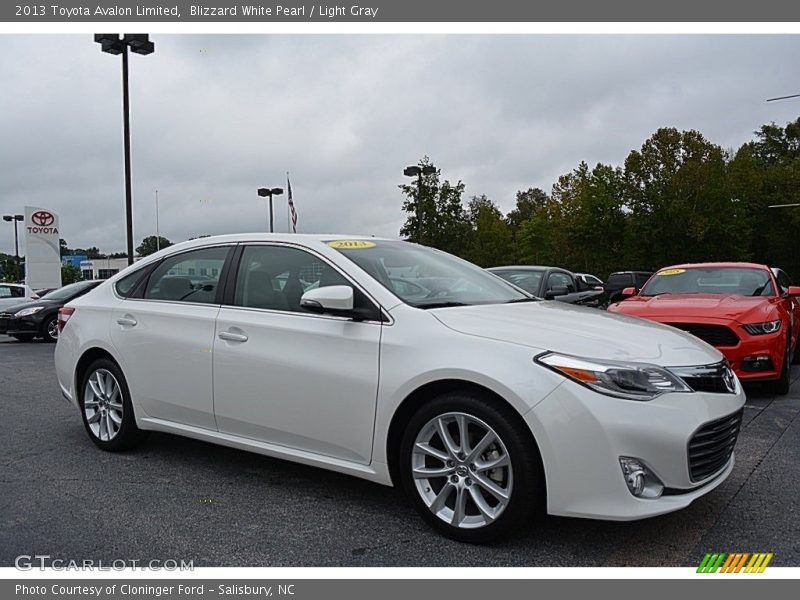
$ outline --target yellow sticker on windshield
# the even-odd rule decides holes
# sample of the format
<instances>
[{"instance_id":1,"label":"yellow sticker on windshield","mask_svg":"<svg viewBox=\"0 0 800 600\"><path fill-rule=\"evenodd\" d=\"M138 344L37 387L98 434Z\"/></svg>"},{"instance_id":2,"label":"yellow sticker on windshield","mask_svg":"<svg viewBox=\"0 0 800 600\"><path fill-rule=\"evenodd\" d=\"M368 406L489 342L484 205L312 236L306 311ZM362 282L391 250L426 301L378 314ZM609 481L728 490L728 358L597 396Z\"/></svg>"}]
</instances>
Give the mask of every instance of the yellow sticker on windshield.
<instances>
[{"instance_id":1,"label":"yellow sticker on windshield","mask_svg":"<svg viewBox=\"0 0 800 600\"><path fill-rule=\"evenodd\" d=\"M335 249L362 249L375 247L375 243L370 241L360 240L336 240L327 242L327 245Z\"/></svg>"},{"instance_id":2,"label":"yellow sticker on windshield","mask_svg":"<svg viewBox=\"0 0 800 600\"><path fill-rule=\"evenodd\" d=\"M669 269L658 272L657 275L675 275L680 274L685 272L685 269Z\"/></svg>"}]
</instances>

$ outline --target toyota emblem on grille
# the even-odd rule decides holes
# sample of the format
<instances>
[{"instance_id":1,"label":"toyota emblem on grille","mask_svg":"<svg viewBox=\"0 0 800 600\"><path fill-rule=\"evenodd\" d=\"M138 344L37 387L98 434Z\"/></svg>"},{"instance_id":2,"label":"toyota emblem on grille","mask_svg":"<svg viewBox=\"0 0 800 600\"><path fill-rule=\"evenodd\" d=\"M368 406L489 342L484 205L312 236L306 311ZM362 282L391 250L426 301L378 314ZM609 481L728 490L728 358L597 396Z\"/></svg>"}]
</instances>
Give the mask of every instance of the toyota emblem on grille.
<instances>
[{"instance_id":1,"label":"toyota emblem on grille","mask_svg":"<svg viewBox=\"0 0 800 600\"><path fill-rule=\"evenodd\" d=\"M723 368L722 377L724 383L729 392L734 393L736 389L734 376L732 371L729 366L725 365Z\"/></svg>"},{"instance_id":2,"label":"toyota emblem on grille","mask_svg":"<svg viewBox=\"0 0 800 600\"><path fill-rule=\"evenodd\" d=\"M55 218L50 212L46 211L37 211L31 215L31 221L36 225L41 227L45 227L50 225L54 222Z\"/></svg>"}]
</instances>

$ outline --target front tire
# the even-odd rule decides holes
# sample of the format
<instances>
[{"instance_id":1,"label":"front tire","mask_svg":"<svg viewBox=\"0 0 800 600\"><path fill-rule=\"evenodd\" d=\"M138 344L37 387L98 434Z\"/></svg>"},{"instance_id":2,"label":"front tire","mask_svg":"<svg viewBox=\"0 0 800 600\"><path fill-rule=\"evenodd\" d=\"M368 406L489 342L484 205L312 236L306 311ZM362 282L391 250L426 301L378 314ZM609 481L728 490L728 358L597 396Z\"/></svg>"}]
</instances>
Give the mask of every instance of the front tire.
<instances>
[{"instance_id":1,"label":"front tire","mask_svg":"<svg viewBox=\"0 0 800 600\"><path fill-rule=\"evenodd\" d=\"M538 511L544 485L539 453L526 428L517 422L511 409L493 403L491 398L468 392L448 392L427 403L413 415L403 435L400 452L400 477L402 486L413 505L427 523L447 537L468 543L486 543L521 530Z\"/></svg>"},{"instance_id":2,"label":"front tire","mask_svg":"<svg viewBox=\"0 0 800 600\"><path fill-rule=\"evenodd\" d=\"M45 320L42 326L42 336L45 341L55 343L58 339L58 320L57 315L53 315Z\"/></svg>"},{"instance_id":3,"label":"front tire","mask_svg":"<svg viewBox=\"0 0 800 600\"><path fill-rule=\"evenodd\" d=\"M771 381L770 390L771 392L778 395L786 395L789 391L791 383L790 364L792 361L791 340L791 336L787 334L786 348L784 354L782 368L780 378L772 382Z\"/></svg>"},{"instance_id":4,"label":"front tire","mask_svg":"<svg viewBox=\"0 0 800 600\"><path fill-rule=\"evenodd\" d=\"M130 449L142 442L147 434L136 426L128 387L122 371L114 361L103 357L93 362L86 371L80 384L80 405L83 422L90 439L101 449L114 452Z\"/></svg>"}]
</instances>

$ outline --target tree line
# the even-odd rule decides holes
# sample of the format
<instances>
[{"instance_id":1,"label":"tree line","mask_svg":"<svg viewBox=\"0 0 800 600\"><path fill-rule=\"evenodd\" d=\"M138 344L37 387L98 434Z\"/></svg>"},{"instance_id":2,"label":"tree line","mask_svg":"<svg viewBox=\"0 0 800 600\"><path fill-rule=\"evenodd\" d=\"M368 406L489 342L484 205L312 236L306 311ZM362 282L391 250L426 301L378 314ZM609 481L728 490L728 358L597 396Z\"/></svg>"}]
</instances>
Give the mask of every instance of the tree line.
<instances>
[{"instance_id":1,"label":"tree line","mask_svg":"<svg viewBox=\"0 0 800 600\"><path fill-rule=\"evenodd\" d=\"M464 202L464 183L442 180L440 171L422 177L421 194L417 183L401 185L407 218L399 233L402 237L450 252L485 267L507 264L535 264L559 266L604 277L617 270L653 270L674 263L713 261L751 261L784 268L795 280L800 279L800 255L796 247L800 223L800 208L767 208L772 205L800 202L800 118L783 126L767 123L754 132L754 138L735 150L722 148L694 130L658 129L638 149L630 152L622 165L580 163L574 170L561 176L549 192L536 188L517 191L514 209L504 215L494 200L480 194ZM432 164L428 157L421 158L420 167Z\"/></svg>"}]
</instances>

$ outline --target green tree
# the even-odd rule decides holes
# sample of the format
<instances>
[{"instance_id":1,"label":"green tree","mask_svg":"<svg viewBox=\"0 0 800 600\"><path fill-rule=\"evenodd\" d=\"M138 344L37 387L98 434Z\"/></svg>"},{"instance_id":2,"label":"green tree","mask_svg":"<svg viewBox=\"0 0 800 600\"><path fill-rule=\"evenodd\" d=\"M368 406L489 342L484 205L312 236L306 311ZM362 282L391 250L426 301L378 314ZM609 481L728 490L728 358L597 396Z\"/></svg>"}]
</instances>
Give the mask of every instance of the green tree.
<instances>
[{"instance_id":1,"label":"green tree","mask_svg":"<svg viewBox=\"0 0 800 600\"><path fill-rule=\"evenodd\" d=\"M8 283L13 283L20 280L20 275L15 258L6 255L0 262L0 269L2 272L2 281Z\"/></svg>"},{"instance_id":2,"label":"green tree","mask_svg":"<svg viewBox=\"0 0 800 600\"><path fill-rule=\"evenodd\" d=\"M412 184L404 184L399 186L406 198L403 203L402 208L408 215L400 231L401 237L462 256L466 250L470 229L470 224L462 203L464 184L460 181L453 185L447 180L440 182L440 169L429 175L422 175L421 191L417 181ZM431 165L429 157L423 157L419 164L420 168Z\"/></svg>"},{"instance_id":3,"label":"green tree","mask_svg":"<svg viewBox=\"0 0 800 600\"><path fill-rule=\"evenodd\" d=\"M625 242L625 264L630 268L657 268L671 263L741 258L742 239L748 238L749 226L732 197L727 175L727 154L718 146L708 141L697 131L679 131L673 128L658 129L638 151L632 151L625 160L625 192L626 208L630 211Z\"/></svg>"},{"instance_id":4,"label":"green tree","mask_svg":"<svg viewBox=\"0 0 800 600\"><path fill-rule=\"evenodd\" d=\"M160 249L166 248L172 245L171 241L163 237L149 236L144 238L141 244L136 249L137 254L143 257L155 253L160 245Z\"/></svg>"},{"instance_id":5,"label":"green tree","mask_svg":"<svg viewBox=\"0 0 800 600\"><path fill-rule=\"evenodd\" d=\"M494 202L483 195L471 199L468 205L467 214L470 225L469 241L463 257L480 266L487 267L504 265L513 262L513 240L511 231L502 213Z\"/></svg>"},{"instance_id":6,"label":"green tree","mask_svg":"<svg viewBox=\"0 0 800 600\"><path fill-rule=\"evenodd\" d=\"M78 267L71 263L62 264L61 270L61 274L62 284L65 285L77 282L82 280L82 273Z\"/></svg>"}]
</instances>

